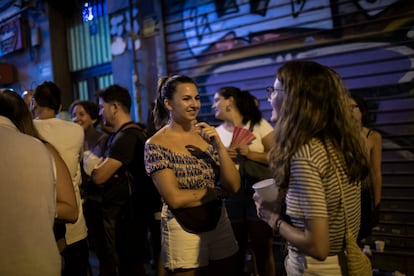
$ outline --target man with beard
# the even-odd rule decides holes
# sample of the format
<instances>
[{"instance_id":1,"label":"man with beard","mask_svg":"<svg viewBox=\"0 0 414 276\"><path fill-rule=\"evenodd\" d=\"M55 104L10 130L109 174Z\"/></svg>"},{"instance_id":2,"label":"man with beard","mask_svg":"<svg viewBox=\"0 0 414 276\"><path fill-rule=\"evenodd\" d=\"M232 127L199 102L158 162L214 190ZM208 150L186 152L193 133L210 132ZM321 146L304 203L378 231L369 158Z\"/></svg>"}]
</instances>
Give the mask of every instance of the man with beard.
<instances>
[{"instance_id":1,"label":"man with beard","mask_svg":"<svg viewBox=\"0 0 414 276\"><path fill-rule=\"evenodd\" d=\"M131 97L127 89L118 85L112 85L98 93L99 97L100 112L105 124L111 126L114 131L109 138L103 160L93 168L91 175L95 184L103 187L103 200L102 204L104 230L106 235L105 243L108 257L106 269L99 275L146 275L144 265L146 234L146 224L143 216L145 191L149 184L149 179L145 172L143 157L143 151L146 138L145 131L131 119L130 110L132 102ZM85 158L84 162L88 163L89 158ZM91 156L90 160L98 160Z\"/></svg>"}]
</instances>

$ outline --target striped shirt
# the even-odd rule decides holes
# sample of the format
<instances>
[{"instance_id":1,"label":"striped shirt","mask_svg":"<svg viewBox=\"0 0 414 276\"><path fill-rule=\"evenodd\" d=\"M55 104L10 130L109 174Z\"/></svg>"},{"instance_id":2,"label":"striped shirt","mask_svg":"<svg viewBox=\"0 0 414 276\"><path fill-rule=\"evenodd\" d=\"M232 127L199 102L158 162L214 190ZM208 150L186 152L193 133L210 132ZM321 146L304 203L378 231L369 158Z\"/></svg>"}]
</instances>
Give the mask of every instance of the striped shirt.
<instances>
[{"instance_id":1,"label":"striped shirt","mask_svg":"<svg viewBox=\"0 0 414 276\"><path fill-rule=\"evenodd\" d=\"M308 144L302 146L294 155L291 160L289 186L286 198L287 209L287 213L291 218L292 225L300 229L304 229L304 220L315 218L327 218L329 230L329 255L334 255L339 253L343 247L343 243L346 226L343 205L341 202L341 191L334 168L332 168L329 157L331 157L336 167L341 180L347 208L348 222L351 230L356 237L359 231L360 215L360 191L361 187L359 182L351 183L345 171L345 165L343 160L338 155L332 145L328 143L328 155L325 147L321 141L313 138ZM298 251L298 249L291 247L292 250Z\"/></svg>"}]
</instances>

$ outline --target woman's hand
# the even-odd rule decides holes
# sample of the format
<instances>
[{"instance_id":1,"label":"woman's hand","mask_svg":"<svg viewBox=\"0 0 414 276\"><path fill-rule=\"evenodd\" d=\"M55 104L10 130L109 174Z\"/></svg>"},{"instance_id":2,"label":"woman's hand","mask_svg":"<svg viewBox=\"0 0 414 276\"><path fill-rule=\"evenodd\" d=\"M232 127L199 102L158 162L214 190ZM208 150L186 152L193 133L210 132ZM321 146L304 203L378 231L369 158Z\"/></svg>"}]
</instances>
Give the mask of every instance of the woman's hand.
<instances>
[{"instance_id":1,"label":"woman's hand","mask_svg":"<svg viewBox=\"0 0 414 276\"><path fill-rule=\"evenodd\" d=\"M261 197L256 191L253 195L253 198L255 202L258 217L268 224L273 230L273 226L274 227L277 220L280 216L280 204L276 198L273 202L263 201Z\"/></svg>"},{"instance_id":2,"label":"woman's hand","mask_svg":"<svg viewBox=\"0 0 414 276\"><path fill-rule=\"evenodd\" d=\"M194 126L196 127L196 131L199 133L202 138L212 145L217 150L221 148L222 147L224 147L215 127L208 124L204 122L199 122Z\"/></svg>"},{"instance_id":3,"label":"woman's hand","mask_svg":"<svg viewBox=\"0 0 414 276\"><path fill-rule=\"evenodd\" d=\"M248 145L238 145L236 151L237 149L237 152L241 155L246 157L248 155L249 151Z\"/></svg>"},{"instance_id":4,"label":"woman's hand","mask_svg":"<svg viewBox=\"0 0 414 276\"><path fill-rule=\"evenodd\" d=\"M238 154L237 150L235 149L237 148L231 147L227 149L227 151L229 155L232 160L237 160Z\"/></svg>"},{"instance_id":5,"label":"woman's hand","mask_svg":"<svg viewBox=\"0 0 414 276\"><path fill-rule=\"evenodd\" d=\"M215 127L211 126L204 122L200 122L195 124L195 129L203 139L213 146L218 155L218 163L220 167L220 173L219 180L223 188L230 193L237 192L240 187L240 175L232 159L229 155L228 151L222 142L219 136Z\"/></svg>"}]
</instances>

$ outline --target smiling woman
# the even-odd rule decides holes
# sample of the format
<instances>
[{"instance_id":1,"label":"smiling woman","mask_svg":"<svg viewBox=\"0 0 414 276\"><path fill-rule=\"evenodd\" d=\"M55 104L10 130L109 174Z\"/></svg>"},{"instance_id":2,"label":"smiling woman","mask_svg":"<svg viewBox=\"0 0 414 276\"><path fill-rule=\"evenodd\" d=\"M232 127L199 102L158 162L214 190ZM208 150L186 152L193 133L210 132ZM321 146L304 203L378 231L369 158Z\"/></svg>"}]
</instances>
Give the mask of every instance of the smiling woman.
<instances>
[{"instance_id":1,"label":"smiling woman","mask_svg":"<svg viewBox=\"0 0 414 276\"><path fill-rule=\"evenodd\" d=\"M97 128L101 120L99 113L99 105L93 102L89 101L77 100L71 104L69 110L73 122L79 124L84 130L84 150L94 154L99 157L103 155L108 135L106 133L99 130Z\"/></svg>"},{"instance_id":2,"label":"smiling woman","mask_svg":"<svg viewBox=\"0 0 414 276\"><path fill-rule=\"evenodd\" d=\"M242 91L238 87L229 86L221 88L215 93L212 107L215 111L215 117L223 121L216 129L230 155L238 167L241 177L241 188L237 193L228 197L225 201L230 220L240 248L238 255L238 274L243 274L246 253L249 245L253 251L258 275L275 275L275 265L272 246L273 240L271 228L258 218L252 196L253 192L252 185L256 182L271 177L271 173L267 170L267 155L272 146L273 128L262 116L254 96L247 91ZM240 132L245 133L241 144L237 138ZM271 96L275 94L273 85L269 90ZM248 133L254 138L247 143Z\"/></svg>"},{"instance_id":3,"label":"smiling woman","mask_svg":"<svg viewBox=\"0 0 414 276\"><path fill-rule=\"evenodd\" d=\"M169 271L170 275L197 275L201 272L207 275L235 275L235 257L238 247L230 224L218 190L225 190L228 194L238 190L240 178L234 165L214 127L202 122L195 123L201 105L197 85L190 77L178 75L167 78L161 78L159 82L158 95L153 112L156 126L159 130L145 143L145 163L147 172L151 177L163 200L163 206L161 216L162 242L162 252L164 267ZM198 219L196 226L193 214Z\"/></svg>"}]
</instances>

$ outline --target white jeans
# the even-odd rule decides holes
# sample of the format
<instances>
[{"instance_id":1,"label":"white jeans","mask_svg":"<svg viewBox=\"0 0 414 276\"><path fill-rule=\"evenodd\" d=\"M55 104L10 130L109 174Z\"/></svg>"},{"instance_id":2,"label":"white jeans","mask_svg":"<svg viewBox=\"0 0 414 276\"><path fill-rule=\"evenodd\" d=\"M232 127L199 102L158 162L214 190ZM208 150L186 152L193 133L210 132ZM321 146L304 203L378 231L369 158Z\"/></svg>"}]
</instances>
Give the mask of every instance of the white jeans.
<instances>
[{"instance_id":1,"label":"white jeans","mask_svg":"<svg viewBox=\"0 0 414 276\"><path fill-rule=\"evenodd\" d=\"M211 231L197 234L191 233L184 230L174 217L170 217L167 213L167 208L164 204L162 212L162 255L164 266L171 270L182 268L186 269L191 268L205 267L209 264L209 260L220 260L234 255L238 250L238 246L232 230L230 222L227 216L226 208L223 205L221 217L215 229Z\"/></svg>"},{"instance_id":2,"label":"white jeans","mask_svg":"<svg viewBox=\"0 0 414 276\"><path fill-rule=\"evenodd\" d=\"M323 261L319 261L313 258L299 253L293 250L289 249L288 254L285 260L285 266L286 272L288 276L303 276L301 275L310 276L315 276L319 275L324 276L328 275L331 276L342 275L341 269L337 255L333 256L329 256Z\"/></svg>"}]
</instances>

